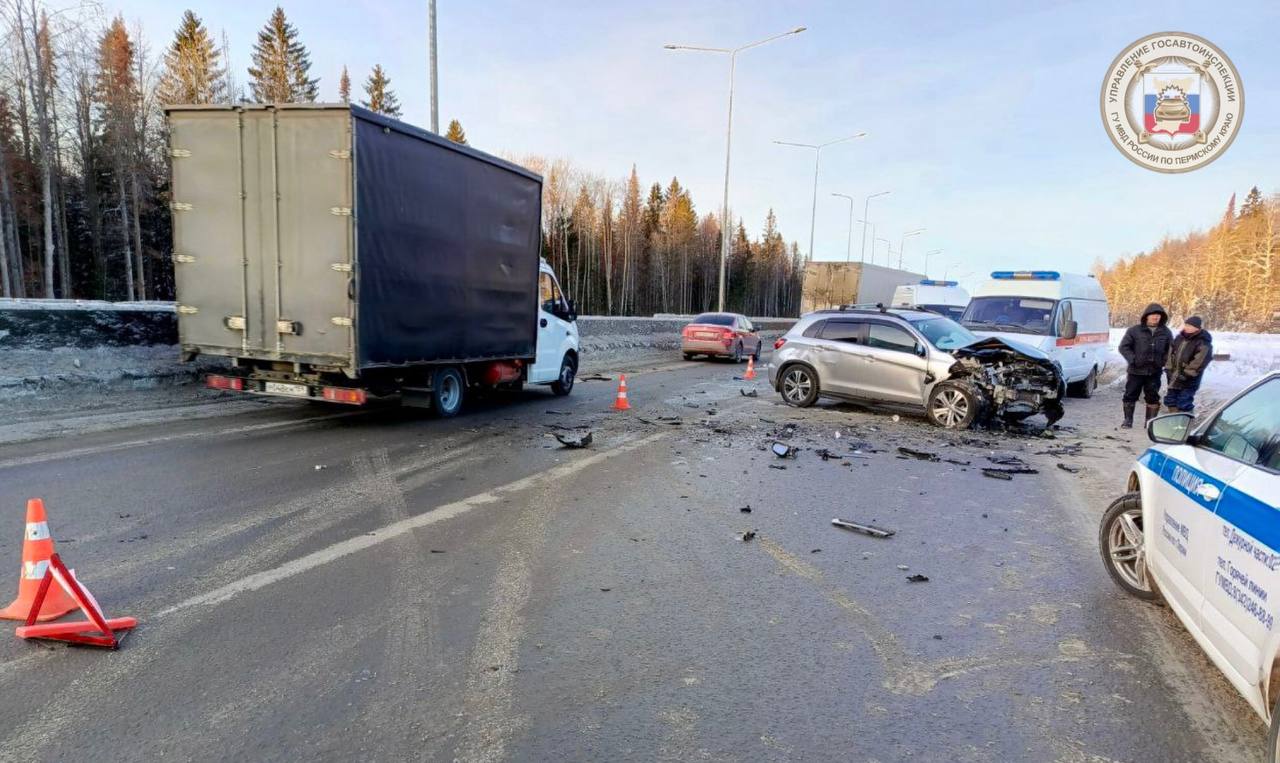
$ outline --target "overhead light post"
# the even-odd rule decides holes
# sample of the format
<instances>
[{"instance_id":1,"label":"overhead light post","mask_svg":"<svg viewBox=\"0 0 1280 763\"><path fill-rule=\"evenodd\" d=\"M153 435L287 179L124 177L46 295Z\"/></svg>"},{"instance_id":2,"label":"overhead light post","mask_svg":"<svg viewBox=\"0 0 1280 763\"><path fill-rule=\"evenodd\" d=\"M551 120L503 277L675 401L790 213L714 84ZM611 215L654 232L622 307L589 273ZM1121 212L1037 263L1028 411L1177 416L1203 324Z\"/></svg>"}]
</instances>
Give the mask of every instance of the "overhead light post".
<instances>
[{"instance_id":1,"label":"overhead light post","mask_svg":"<svg viewBox=\"0 0 1280 763\"><path fill-rule=\"evenodd\" d=\"M886 244L886 267L890 266L890 261L892 253L891 242L886 238L881 237L873 239L873 250L871 263L874 264L875 258L875 244L882 241Z\"/></svg>"},{"instance_id":2,"label":"overhead light post","mask_svg":"<svg viewBox=\"0 0 1280 763\"><path fill-rule=\"evenodd\" d=\"M863 247L865 251L866 227L870 226L873 244L872 259L871 261L873 265L874 263L876 232L876 227L874 223L870 223L865 218L857 221L863 224ZM865 262L865 257L862 257L863 261Z\"/></svg>"},{"instance_id":3,"label":"overhead light post","mask_svg":"<svg viewBox=\"0 0 1280 763\"><path fill-rule=\"evenodd\" d=\"M924 274L927 279L928 277L928 269L929 259L933 256L942 252L942 249L937 249L925 253L924 258L925 265L924 266ZM944 278L945 281L945 275Z\"/></svg>"},{"instance_id":4,"label":"overhead light post","mask_svg":"<svg viewBox=\"0 0 1280 763\"><path fill-rule=\"evenodd\" d=\"M871 199L887 195L891 192L887 190L866 196L864 203L864 215L862 220L863 226L862 244L861 249L860 261L865 262L865 250L869 202ZM873 263L874 261L874 229L873 231Z\"/></svg>"},{"instance_id":5,"label":"overhead light post","mask_svg":"<svg viewBox=\"0 0 1280 763\"><path fill-rule=\"evenodd\" d=\"M780 34L735 48L718 48L668 44L663 47L669 50L685 50L728 54L730 59L728 111L726 137L726 160L721 222L721 246L719 272L718 311L725 311L726 266L730 242L729 203L729 189L731 146L731 133L733 118L734 77L736 66L736 55L740 52L791 35L802 33L806 28L802 26Z\"/></svg>"},{"instance_id":6,"label":"overhead light post","mask_svg":"<svg viewBox=\"0 0 1280 763\"><path fill-rule=\"evenodd\" d=\"M849 203L849 218L847 238L846 257L846 264L849 264L851 260L851 243L853 216L854 197L844 194L832 192L832 196L840 197L846 199Z\"/></svg>"},{"instance_id":7,"label":"overhead light post","mask_svg":"<svg viewBox=\"0 0 1280 763\"><path fill-rule=\"evenodd\" d=\"M796 147L815 149L815 162L811 216L811 225L808 260L813 261L815 221L816 223L816 197L818 182L821 150L826 147L866 136L867 132L860 132L820 144L809 144L775 140L774 144Z\"/></svg>"},{"instance_id":8,"label":"overhead light post","mask_svg":"<svg viewBox=\"0 0 1280 763\"><path fill-rule=\"evenodd\" d=\"M900 241L898 265L898 269L901 269L903 260L905 241L907 238L919 235L926 231L924 227L902 234Z\"/></svg>"},{"instance_id":9,"label":"overhead light post","mask_svg":"<svg viewBox=\"0 0 1280 763\"><path fill-rule=\"evenodd\" d=\"M428 4L429 26L430 91L430 111L431 129L433 133L439 134L438 107L438 77L437 54L436 0L429 0Z\"/></svg>"}]
</instances>

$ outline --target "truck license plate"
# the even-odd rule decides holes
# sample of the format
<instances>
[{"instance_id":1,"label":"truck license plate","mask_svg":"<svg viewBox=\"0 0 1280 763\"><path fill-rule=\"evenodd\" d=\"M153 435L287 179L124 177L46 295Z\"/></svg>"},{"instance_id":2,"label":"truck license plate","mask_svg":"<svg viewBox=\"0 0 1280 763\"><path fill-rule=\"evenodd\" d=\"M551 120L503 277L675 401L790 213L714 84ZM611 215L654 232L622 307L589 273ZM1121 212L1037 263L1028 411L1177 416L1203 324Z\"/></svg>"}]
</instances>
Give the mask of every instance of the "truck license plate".
<instances>
[{"instance_id":1,"label":"truck license plate","mask_svg":"<svg viewBox=\"0 0 1280 763\"><path fill-rule=\"evenodd\" d=\"M309 391L307 385L273 382L266 382L264 391L268 393L297 397L309 397Z\"/></svg>"}]
</instances>

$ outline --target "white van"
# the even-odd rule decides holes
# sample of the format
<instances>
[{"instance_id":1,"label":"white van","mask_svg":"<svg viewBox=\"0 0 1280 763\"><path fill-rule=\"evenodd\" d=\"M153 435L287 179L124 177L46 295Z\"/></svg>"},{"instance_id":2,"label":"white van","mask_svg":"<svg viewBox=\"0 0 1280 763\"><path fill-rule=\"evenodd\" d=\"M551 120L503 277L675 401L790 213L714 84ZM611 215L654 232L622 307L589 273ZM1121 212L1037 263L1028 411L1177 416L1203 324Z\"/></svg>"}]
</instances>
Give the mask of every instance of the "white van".
<instances>
[{"instance_id":1,"label":"white van","mask_svg":"<svg viewBox=\"0 0 1280 763\"><path fill-rule=\"evenodd\" d=\"M1048 354L1060 363L1070 391L1078 396L1087 397L1093 393L1106 362L1110 325L1109 306L1101 286L1094 277L1047 271L997 271L975 291L961 320L965 326L981 336L996 336L1034 346Z\"/></svg>"},{"instance_id":2,"label":"white van","mask_svg":"<svg viewBox=\"0 0 1280 763\"><path fill-rule=\"evenodd\" d=\"M968 292L958 286L958 282L951 281L924 279L915 284L901 285L896 288L892 296L891 307L921 309L940 314L955 320L960 320L970 299Z\"/></svg>"}]
</instances>

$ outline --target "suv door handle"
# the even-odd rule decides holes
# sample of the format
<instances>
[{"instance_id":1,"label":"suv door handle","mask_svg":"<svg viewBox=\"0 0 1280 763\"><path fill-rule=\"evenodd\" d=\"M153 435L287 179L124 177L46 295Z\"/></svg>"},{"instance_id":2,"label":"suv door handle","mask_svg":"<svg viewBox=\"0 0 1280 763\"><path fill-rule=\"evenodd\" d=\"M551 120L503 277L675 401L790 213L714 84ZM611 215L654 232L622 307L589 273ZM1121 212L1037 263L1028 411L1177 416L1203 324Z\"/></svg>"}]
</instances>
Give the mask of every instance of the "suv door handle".
<instances>
[{"instance_id":1,"label":"suv door handle","mask_svg":"<svg viewBox=\"0 0 1280 763\"><path fill-rule=\"evenodd\" d=\"M542 318L541 320L540 318L540 326L545 328L548 324L548 322L546 318Z\"/></svg>"},{"instance_id":2,"label":"suv door handle","mask_svg":"<svg viewBox=\"0 0 1280 763\"><path fill-rule=\"evenodd\" d=\"M1196 488L1195 493L1202 498L1211 501L1216 500L1221 496L1221 491L1214 485L1206 483L1202 483L1199 487Z\"/></svg>"}]
</instances>

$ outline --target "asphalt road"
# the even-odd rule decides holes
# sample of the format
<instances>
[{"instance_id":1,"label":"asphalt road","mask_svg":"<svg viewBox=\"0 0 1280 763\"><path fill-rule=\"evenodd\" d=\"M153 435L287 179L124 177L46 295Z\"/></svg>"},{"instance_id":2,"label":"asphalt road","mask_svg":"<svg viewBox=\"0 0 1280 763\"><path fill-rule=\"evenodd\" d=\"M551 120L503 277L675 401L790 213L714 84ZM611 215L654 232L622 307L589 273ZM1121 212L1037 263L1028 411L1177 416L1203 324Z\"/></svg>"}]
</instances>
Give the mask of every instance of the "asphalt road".
<instances>
[{"instance_id":1,"label":"asphalt road","mask_svg":"<svg viewBox=\"0 0 1280 763\"><path fill-rule=\"evenodd\" d=\"M78 420L57 437L0 446L0 558L17 567L25 498L43 496L58 547L111 615L135 615L142 623L117 653L0 640L0 759L433 760L1248 760L1260 752L1264 731L1164 609L1121 597L1099 565L1095 521L1144 443L1111 430L1112 395L1071 402L1057 439L934 430L912 415L825 404L802 412L782 406L763 381L735 382L740 366L676 361L640 369L628 377L632 412L612 413L615 381L585 381L565 400L537 390L481 404L462 417L441 422L403 409L352 411L288 403L215 403L153 410L130 428ZM1013 454L1041 470L1003 482L983 476L979 467ZM549 425L591 427L595 442L586 450L560 450ZM883 541L832 528L833 516L893 528L897 535ZM778 459L766 448L778 435L802 449L794 459ZM901 446L934 452L957 463L899 458ZM1078 457L1039 452L1074 441L1085 445ZM1083 467L1076 475L1055 468L1059 460Z\"/></svg>"}]
</instances>

